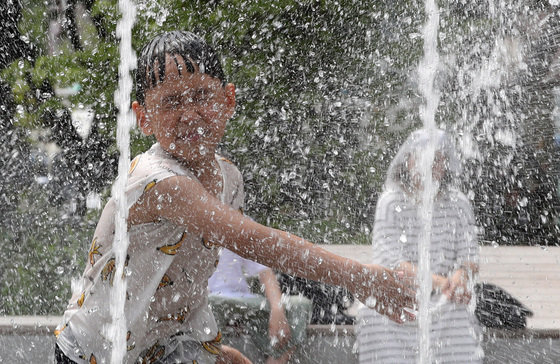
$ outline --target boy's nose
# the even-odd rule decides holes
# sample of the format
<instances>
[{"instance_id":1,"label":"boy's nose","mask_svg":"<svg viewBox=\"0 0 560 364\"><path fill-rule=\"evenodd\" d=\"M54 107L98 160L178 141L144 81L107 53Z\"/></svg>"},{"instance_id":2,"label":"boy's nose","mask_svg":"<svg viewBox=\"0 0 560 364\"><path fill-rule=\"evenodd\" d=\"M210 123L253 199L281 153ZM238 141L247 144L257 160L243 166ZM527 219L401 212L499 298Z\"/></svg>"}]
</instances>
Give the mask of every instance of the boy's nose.
<instances>
[{"instance_id":1,"label":"boy's nose","mask_svg":"<svg viewBox=\"0 0 560 364\"><path fill-rule=\"evenodd\" d=\"M187 121L192 119L193 118L199 118L202 116L200 112L198 107L193 103L189 103L182 108L181 116L181 120L183 121Z\"/></svg>"}]
</instances>

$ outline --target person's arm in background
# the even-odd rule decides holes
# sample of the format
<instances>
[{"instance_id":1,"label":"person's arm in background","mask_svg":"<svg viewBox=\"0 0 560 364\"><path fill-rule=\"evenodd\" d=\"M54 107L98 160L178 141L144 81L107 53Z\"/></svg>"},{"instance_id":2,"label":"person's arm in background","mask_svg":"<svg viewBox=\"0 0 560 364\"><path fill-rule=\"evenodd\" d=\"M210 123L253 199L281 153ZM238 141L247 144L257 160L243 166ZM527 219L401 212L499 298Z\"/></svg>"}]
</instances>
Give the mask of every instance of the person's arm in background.
<instances>
[{"instance_id":1,"label":"person's arm in background","mask_svg":"<svg viewBox=\"0 0 560 364\"><path fill-rule=\"evenodd\" d=\"M447 280L447 284L442 289L442 293L446 295L449 300L458 303L468 304L472 296L472 289L470 283L472 282L473 278L478 272L478 265L474 263L468 263L462 265L459 269L455 270L451 276Z\"/></svg>"},{"instance_id":2,"label":"person's arm in background","mask_svg":"<svg viewBox=\"0 0 560 364\"><path fill-rule=\"evenodd\" d=\"M270 269L265 269L259 273L259 279L264 287L264 292L270 307L269 330L269 335L272 343L279 348L284 347L288 342L291 336L290 326L286 317L285 310L282 300L282 292L275 273Z\"/></svg>"},{"instance_id":3,"label":"person's arm in background","mask_svg":"<svg viewBox=\"0 0 560 364\"><path fill-rule=\"evenodd\" d=\"M445 276L436 274L432 274L432 290L439 292L445 293L444 291L448 290L450 286L450 278ZM406 276L411 277L416 277L418 270L417 266L411 262L405 261L407 262L401 262L397 265L396 270L399 270L405 273Z\"/></svg>"},{"instance_id":4,"label":"person's arm in background","mask_svg":"<svg viewBox=\"0 0 560 364\"><path fill-rule=\"evenodd\" d=\"M462 266L456 270L448 277L436 274L432 274L432 289L445 295L448 300L458 303L469 304L472 294L469 284L472 278L478 271L478 265L471 263ZM405 272L405 275L409 277L415 277L417 273L417 266L409 262L401 262L396 269Z\"/></svg>"},{"instance_id":5,"label":"person's arm in background","mask_svg":"<svg viewBox=\"0 0 560 364\"><path fill-rule=\"evenodd\" d=\"M251 364L253 363L238 350L226 345L222 345L220 352L216 360L216 364Z\"/></svg>"},{"instance_id":6,"label":"person's arm in background","mask_svg":"<svg viewBox=\"0 0 560 364\"><path fill-rule=\"evenodd\" d=\"M455 271L449 277L447 286L441 290L447 296L449 300L459 303L469 304L473 292L472 292L479 269L478 261L479 257L478 237L473 208L469 199L463 193L459 192L456 204L458 208L460 224L458 226L460 230L457 233L458 238L456 250L456 254L457 258Z\"/></svg>"}]
</instances>

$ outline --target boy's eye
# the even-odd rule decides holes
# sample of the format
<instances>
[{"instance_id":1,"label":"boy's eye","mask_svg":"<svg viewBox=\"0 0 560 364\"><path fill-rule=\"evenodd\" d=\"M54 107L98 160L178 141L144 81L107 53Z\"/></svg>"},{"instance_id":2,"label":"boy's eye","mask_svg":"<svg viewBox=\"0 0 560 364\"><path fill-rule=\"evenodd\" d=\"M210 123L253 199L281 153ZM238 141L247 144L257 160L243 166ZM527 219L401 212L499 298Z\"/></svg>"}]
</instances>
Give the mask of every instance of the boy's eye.
<instances>
[{"instance_id":1,"label":"boy's eye","mask_svg":"<svg viewBox=\"0 0 560 364\"><path fill-rule=\"evenodd\" d=\"M180 107L181 103L180 99L176 98L170 98L166 100L165 103L166 108L175 110L176 109Z\"/></svg>"},{"instance_id":2,"label":"boy's eye","mask_svg":"<svg viewBox=\"0 0 560 364\"><path fill-rule=\"evenodd\" d=\"M188 105L192 106L196 105L200 106L204 106L210 103L214 99L215 93L209 90L203 89L195 91L185 92L180 95L167 97L163 101L164 108L168 110L175 111L180 109L184 106Z\"/></svg>"},{"instance_id":3,"label":"boy's eye","mask_svg":"<svg viewBox=\"0 0 560 364\"><path fill-rule=\"evenodd\" d=\"M200 90L195 93L193 101L199 103L203 103L207 102L209 97L209 93L205 90Z\"/></svg>"}]
</instances>

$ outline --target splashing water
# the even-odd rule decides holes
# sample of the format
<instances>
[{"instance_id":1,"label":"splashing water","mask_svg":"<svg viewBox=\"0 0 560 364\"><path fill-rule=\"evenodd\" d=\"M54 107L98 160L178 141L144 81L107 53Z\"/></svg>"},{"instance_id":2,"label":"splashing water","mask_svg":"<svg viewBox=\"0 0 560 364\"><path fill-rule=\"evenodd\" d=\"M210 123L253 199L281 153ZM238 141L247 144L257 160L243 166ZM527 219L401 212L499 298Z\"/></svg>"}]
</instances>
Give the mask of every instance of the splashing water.
<instances>
[{"instance_id":1,"label":"splashing water","mask_svg":"<svg viewBox=\"0 0 560 364\"><path fill-rule=\"evenodd\" d=\"M418 244L418 272L419 290L417 294L419 306L418 318L419 332L419 363L431 363L430 337L431 315L429 309L432 286L430 260L430 249L433 208L436 191L432 178L432 165L435 153L435 115L440 98L439 92L434 87L434 82L439 62L439 57L437 49L437 38L439 22L439 10L434 0L425 0L425 9L427 20L423 32L424 45L423 46L424 54L419 66L419 89L426 102L420 109L420 116L424 126L429 132L430 140L422 156L421 169L424 187L422 193L422 199L419 212L423 227Z\"/></svg>"},{"instance_id":2,"label":"splashing water","mask_svg":"<svg viewBox=\"0 0 560 364\"><path fill-rule=\"evenodd\" d=\"M115 102L119 110L117 121L117 144L120 154L118 168L118 175L112 190L112 196L115 200L117 205L117 212L115 218L115 233L114 244L116 272L114 277L122 277L122 279L115 279L111 297L110 307L112 318L112 324L108 331L108 336L112 343L112 350L111 363L122 363L126 352L126 318L124 312L124 308L126 297L126 279L124 275L124 266L128 245L127 225L128 209L125 193L130 155L130 130L133 125L134 120L130 107L130 96L132 89L132 78L129 72L136 67L136 57L131 44L131 34L136 15L136 8L132 0L119 0L119 9L122 15L117 25L117 37L121 39L119 49L120 57L118 89L115 94Z\"/></svg>"}]
</instances>

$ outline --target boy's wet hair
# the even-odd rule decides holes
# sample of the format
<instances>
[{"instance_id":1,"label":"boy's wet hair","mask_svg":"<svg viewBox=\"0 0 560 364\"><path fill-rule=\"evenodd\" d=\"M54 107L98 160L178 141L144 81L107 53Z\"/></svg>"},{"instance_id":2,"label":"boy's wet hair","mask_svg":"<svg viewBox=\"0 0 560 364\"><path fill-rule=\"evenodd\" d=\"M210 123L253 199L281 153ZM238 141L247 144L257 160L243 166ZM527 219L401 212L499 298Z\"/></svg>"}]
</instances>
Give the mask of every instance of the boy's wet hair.
<instances>
[{"instance_id":1,"label":"boy's wet hair","mask_svg":"<svg viewBox=\"0 0 560 364\"><path fill-rule=\"evenodd\" d=\"M165 67L165 63L166 55L170 55L178 66L177 55L183 59L187 69L187 72L194 73L195 68L191 61L195 62L198 66L200 72L219 79L224 83L224 74L219 60L214 50L200 37L190 32L184 31L172 31L158 35L147 44L143 49L138 59L138 65L136 73L136 98L139 103L143 105L145 100L145 91L164 81L166 72ZM178 67L180 75L182 69ZM157 69L155 66L157 60Z\"/></svg>"}]
</instances>

